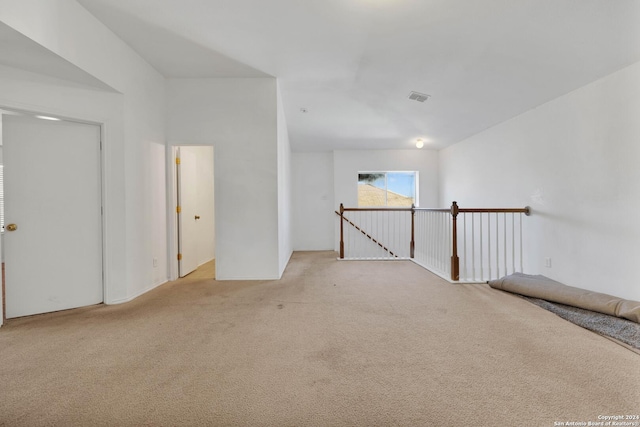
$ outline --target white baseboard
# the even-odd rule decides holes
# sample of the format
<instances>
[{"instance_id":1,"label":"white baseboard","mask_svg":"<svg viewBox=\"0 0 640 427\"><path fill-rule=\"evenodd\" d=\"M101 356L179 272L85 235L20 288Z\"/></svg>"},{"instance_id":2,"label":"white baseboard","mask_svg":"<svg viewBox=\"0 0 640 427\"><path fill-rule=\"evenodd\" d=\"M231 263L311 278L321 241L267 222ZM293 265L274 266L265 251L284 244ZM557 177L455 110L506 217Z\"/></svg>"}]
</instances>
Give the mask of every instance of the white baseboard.
<instances>
[{"instance_id":1,"label":"white baseboard","mask_svg":"<svg viewBox=\"0 0 640 427\"><path fill-rule=\"evenodd\" d=\"M436 270L430 268L424 264L419 262L414 259L409 259L409 260L427 270L445 280L452 284L484 284L488 281L480 281L466 280L454 281L449 277L445 274Z\"/></svg>"}]
</instances>

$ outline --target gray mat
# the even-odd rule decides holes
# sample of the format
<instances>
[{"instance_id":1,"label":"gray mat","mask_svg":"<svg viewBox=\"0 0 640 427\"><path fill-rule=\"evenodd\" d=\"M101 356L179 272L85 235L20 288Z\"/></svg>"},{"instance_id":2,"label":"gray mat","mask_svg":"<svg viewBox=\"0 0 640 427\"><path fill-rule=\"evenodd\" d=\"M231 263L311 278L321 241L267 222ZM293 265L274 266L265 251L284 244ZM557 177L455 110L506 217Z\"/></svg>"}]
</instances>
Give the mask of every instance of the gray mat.
<instances>
[{"instance_id":1,"label":"gray mat","mask_svg":"<svg viewBox=\"0 0 640 427\"><path fill-rule=\"evenodd\" d=\"M565 305L531 297L521 296L525 299L540 307L552 312L566 320L597 333L614 338L636 349L640 350L640 324L624 319L579 308Z\"/></svg>"}]
</instances>

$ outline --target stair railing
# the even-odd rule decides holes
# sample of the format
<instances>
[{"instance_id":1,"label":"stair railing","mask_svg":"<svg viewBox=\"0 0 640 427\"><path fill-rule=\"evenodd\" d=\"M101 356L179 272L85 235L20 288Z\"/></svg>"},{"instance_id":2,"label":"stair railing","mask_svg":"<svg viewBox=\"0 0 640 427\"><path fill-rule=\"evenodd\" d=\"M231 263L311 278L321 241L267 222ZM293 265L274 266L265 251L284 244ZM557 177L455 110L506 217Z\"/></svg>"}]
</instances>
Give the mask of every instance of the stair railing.
<instances>
[{"instance_id":1,"label":"stair railing","mask_svg":"<svg viewBox=\"0 0 640 427\"><path fill-rule=\"evenodd\" d=\"M340 217L340 259L409 259L452 282L483 282L516 272L524 272L524 253L523 216L530 216L530 208L460 208L454 200L450 209L412 208L345 208L341 203L339 212L335 211Z\"/></svg>"},{"instance_id":2,"label":"stair railing","mask_svg":"<svg viewBox=\"0 0 640 427\"><path fill-rule=\"evenodd\" d=\"M410 259L413 255L412 244L413 238L413 221L412 208L346 208L341 203L339 212L334 212L340 216L340 259L358 260L377 259Z\"/></svg>"}]
</instances>

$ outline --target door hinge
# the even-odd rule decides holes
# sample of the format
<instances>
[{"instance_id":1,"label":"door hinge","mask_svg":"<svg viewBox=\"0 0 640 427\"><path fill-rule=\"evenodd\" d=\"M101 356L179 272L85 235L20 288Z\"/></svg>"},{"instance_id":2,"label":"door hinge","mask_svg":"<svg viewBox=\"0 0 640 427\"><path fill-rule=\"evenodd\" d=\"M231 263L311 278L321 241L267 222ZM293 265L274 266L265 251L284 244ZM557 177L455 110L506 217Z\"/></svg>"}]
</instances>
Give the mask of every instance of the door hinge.
<instances>
[{"instance_id":1,"label":"door hinge","mask_svg":"<svg viewBox=\"0 0 640 427\"><path fill-rule=\"evenodd\" d=\"M176 157L176 164L178 164L178 166L181 162L180 163L180 158L178 157Z\"/></svg>"},{"instance_id":2,"label":"door hinge","mask_svg":"<svg viewBox=\"0 0 640 427\"><path fill-rule=\"evenodd\" d=\"M176 212L179 213L181 213L181 206L177 206L176 208Z\"/></svg>"},{"instance_id":3,"label":"door hinge","mask_svg":"<svg viewBox=\"0 0 640 427\"><path fill-rule=\"evenodd\" d=\"M177 258L179 261L182 260L182 254L178 253L180 254L177 254Z\"/></svg>"}]
</instances>

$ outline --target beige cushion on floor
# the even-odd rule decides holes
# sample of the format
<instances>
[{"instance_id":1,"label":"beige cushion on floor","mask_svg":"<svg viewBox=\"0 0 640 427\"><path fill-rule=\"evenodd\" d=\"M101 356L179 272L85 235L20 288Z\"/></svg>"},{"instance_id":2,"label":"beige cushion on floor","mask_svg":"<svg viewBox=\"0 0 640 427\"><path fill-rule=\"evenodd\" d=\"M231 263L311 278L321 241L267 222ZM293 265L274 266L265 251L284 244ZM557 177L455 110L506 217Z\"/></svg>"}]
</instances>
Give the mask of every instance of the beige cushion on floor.
<instances>
[{"instance_id":1,"label":"beige cushion on floor","mask_svg":"<svg viewBox=\"0 0 640 427\"><path fill-rule=\"evenodd\" d=\"M489 285L493 288L567 305L581 308L627 319L635 322L640 323L640 302L628 300L613 296L565 285L541 275L528 275L520 273L516 273L496 280L490 281Z\"/></svg>"}]
</instances>

